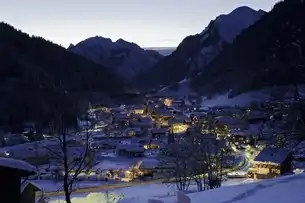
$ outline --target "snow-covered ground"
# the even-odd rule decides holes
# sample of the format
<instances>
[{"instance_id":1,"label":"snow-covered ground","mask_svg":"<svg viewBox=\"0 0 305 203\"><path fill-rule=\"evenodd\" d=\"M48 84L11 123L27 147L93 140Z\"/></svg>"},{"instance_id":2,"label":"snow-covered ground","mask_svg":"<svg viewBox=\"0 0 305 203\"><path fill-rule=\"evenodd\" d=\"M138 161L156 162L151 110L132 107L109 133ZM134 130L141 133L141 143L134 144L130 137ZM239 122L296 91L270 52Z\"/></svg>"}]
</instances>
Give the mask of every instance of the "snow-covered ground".
<instances>
[{"instance_id":1,"label":"snow-covered ground","mask_svg":"<svg viewBox=\"0 0 305 203\"><path fill-rule=\"evenodd\" d=\"M248 106L252 103L250 102L257 102L259 103L267 101L270 97L268 93L261 91L252 91L254 92L250 92L244 93L232 98L229 98L229 93L219 95L215 96L210 99L206 99L204 98L202 103L201 105L206 107L223 106L238 106L243 107Z\"/></svg>"},{"instance_id":2,"label":"snow-covered ground","mask_svg":"<svg viewBox=\"0 0 305 203\"><path fill-rule=\"evenodd\" d=\"M196 193L190 193L186 196L189 196L192 203L199 203L203 202L212 203L258 203L256 202L265 203L275 202L280 203L285 203L289 202L294 203L304 203L305 197L304 187L305 181L305 173L299 174L261 181L253 183L252 180L241 179L228 181L224 186L218 189ZM150 199L156 199L161 200L165 203L175 203L177 202L175 194L176 192L175 188L172 186L157 184L151 184L149 185L145 185L119 189L110 192L110 193L124 196L124 200L121 202L128 203L146 203ZM96 203L103 203L102 199L92 198L94 196L98 197L101 193L89 194L91 195L86 194L75 196L72 200L73 203L79 202ZM55 203L59 200L54 198L50 203Z\"/></svg>"},{"instance_id":3,"label":"snow-covered ground","mask_svg":"<svg viewBox=\"0 0 305 203\"><path fill-rule=\"evenodd\" d=\"M106 159L102 161L96 165L92 168L93 171L97 170L101 170L118 169L126 169L130 166L131 162L127 160L124 161L112 160L109 159L109 160Z\"/></svg>"},{"instance_id":4,"label":"snow-covered ground","mask_svg":"<svg viewBox=\"0 0 305 203\"><path fill-rule=\"evenodd\" d=\"M135 200L135 203L141 202L146 203L148 198L159 198L157 199L168 197L172 197L174 198L177 191L175 185L165 184L149 184L145 185L142 185L136 186L117 189L110 191L111 193L124 196L125 199L130 199ZM223 183L223 187L225 187L235 185L245 184L254 181L251 179L229 179ZM82 202L79 200L83 200L83 202L87 202L87 197L92 198L92 194L95 194L91 192L91 195L87 193L82 193L84 194L79 194L73 195L73 199L76 201L72 203L78 202ZM65 198L61 196L59 197L53 197L51 203L55 203L59 199L63 199ZM189 188L190 191L196 191L196 186L192 184Z\"/></svg>"},{"instance_id":5,"label":"snow-covered ground","mask_svg":"<svg viewBox=\"0 0 305 203\"><path fill-rule=\"evenodd\" d=\"M229 187L225 187L218 189L212 190L205 192L190 194L188 195L193 203L199 203L204 200L208 203L232 203L230 202L239 203L258 203L256 202L265 203L274 202L281 203L285 203L289 202L294 203L303 203L305 199L305 193L303 188L305 181L305 174L298 174L300 175L295 175L268 180L257 183L247 184L237 186ZM164 203L172 203L177 202L175 198L170 197L168 198L163 198Z\"/></svg>"},{"instance_id":6,"label":"snow-covered ground","mask_svg":"<svg viewBox=\"0 0 305 203\"><path fill-rule=\"evenodd\" d=\"M187 96L194 93L192 91L189 87L189 81L187 79L181 80L183 81L178 82L178 88L176 89L172 89L171 86L169 86L165 87L158 91L155 95L162 96L176 96L180 97L183 96Z\"/></svg>"},{"instance_id":7,"label":"snow-covered ground","mask_svg":"<svg viewBox=\"0 0 305 203\"><path fill-rule=\"evenodd\" d=\"M30 180L30 182L44 191L45 192L63 191L63 183L61 182L56 182L49 180ZM96 187L98 186L107 184L109 182L97 181L78 181L80 182L75 182L74 187L75 189L82 188Z\"/></svg>"}]
</instances>

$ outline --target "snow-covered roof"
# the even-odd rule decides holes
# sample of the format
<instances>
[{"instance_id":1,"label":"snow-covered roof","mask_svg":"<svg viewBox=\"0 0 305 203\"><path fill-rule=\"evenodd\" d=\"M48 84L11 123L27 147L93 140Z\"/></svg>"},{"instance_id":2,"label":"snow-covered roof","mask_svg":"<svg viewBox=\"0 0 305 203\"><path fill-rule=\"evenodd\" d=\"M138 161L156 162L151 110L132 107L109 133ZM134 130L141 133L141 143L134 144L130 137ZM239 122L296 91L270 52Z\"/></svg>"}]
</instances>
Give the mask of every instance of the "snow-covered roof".
<instances>
[{"instance_id":1,"label":"snow-covered roof","mask_svg":"<svg viewBox=\"0 0 305 203\"><path fill-rule=\"evenodd\" d=\"M138 144L119 144L121 145L117 145L117 150L124 150L132 152L143 152L145 151L143 146L142 146Z\"/></svg>"},{"instance_id":2,"label":"snow-covered roof","mask_svg":"<svg viewBox=\"0 0 305 203\"><path fill-rule=\"evenodd\" d=\"M243 124L243 121L239 119L231 117L224 116L222 117L217 117L216 120L221 123L223 124L232 125L236 125Z\"/></svg>"},{"instance_id":3,"label":"snow-covered roof","mask_svg":"<svg viewBox=\"0 0 305 203\"><path fill-rule=\"evenodd\" d=\"M145 159L143 160L142 160L138 163L139 167L139 168L146 169L151 169L156 167L160 165L158 164L160 164L158 160L154 159Z\"/></svg>"},{"instance_id":4,"label":"snow-covered roof","mask_svg":"<svg viewBox=\"0 0 305 203\"><path fill-rule=\"evenodd\" d=\"M179 124L183 124L185 120L183 119L170 119L168 122L169 125Z\"/></svg>"},{"instance_id":5,"label":"snow-covered roof","mask_svg":"<svg viewBox=\"0 0 305 203\"><path fill-rule=\"evenodd\" d=\"M36 167L24 161L15 159L9 158L0 157L0 166L10 168L16 169L30 173L35 173L37 172Z\"/></svg>"},{"instance_id":6,"label":"snow-covered roof","mask_svg":"<svg viewBox=\"0 0 305 203\"><path fill-rule=\"evenodd\" d=\"M202 118L206 116L208 114L205 112L192 112L191 115L197 117Z\"/></svg>"},{"instance_id":7,"label":"snow-covered roof","mask_svg":"<svg viewBox=\"0 0 305 203\"><path fill-rule=\"evenodd\" d=\"M153 134L161 134L169 132L168 131L168 129L162 128L155 129L157 128L151 130L152 135Z\"/></svg>"},{"instance_id":8,"label":"snow-covered roof","mask_svg":"<svg viewBox=\"0 0 305 203\"><path fill-rule=\"evenodd\" d=\"M132 118L127 115L128 114L119 113L114 115L115 119L130 119Z\"/></svg>"},{"instance_id":9,"label":"snow-covered roof","mask_svg":"<svg viewBox=\"0 0 305 203\"><path fill-rule=\"evenodd\" d=\"M246 136L250 135L249 131L243 130L230 130L230 133L237 136Z\"/></svg>"},{"instance_id":10,"label":"snow-covered roof","mask_svg":"<svg viewBox=\"0 0 305 203\"><path fill-rule=\"evenodd\" d=\"M172 112L165 109L155 109L155 113L158 115L163 116L169 116L169 117L173 116Z\"/></svg>"},{"instance_id":11,"label":"snow-covered roof","mask_svg":"<svg viewBox=\"0 0 305 203\"><path fill-rule=\"evenodd\" d=\"M264 162L272 164L273 163L275 164L279 164L283 163L290 153L290 150L282 148L265 148L255 157L254 161L259 162Z\"/></svg>"},{"instance_id":12,"label":"snow-covered roof","mask_svg":"<svg viewBox=\"0 0 305 203\"><path fill-rule=\"evenodd\" d=\"M27 181L25 182L21 185L20 192L22 193L26 187L30 184L34 186L34 190L37 191L41 190L37 185L32 183L32 182Z\"/></svg>"},{"instance_id":13,"label":"snow-covered roof","mask_svg":"<svg viewBox=\"0 0 305 203\"><path fill-rule=\"evenodd\" d=\"M153 120L152 119L148 117L144 117L143 119L143 117L139 117L138 120L134 120L130 122L134 125L151 125L153 124Z\"/></svg>"}]
</instances>

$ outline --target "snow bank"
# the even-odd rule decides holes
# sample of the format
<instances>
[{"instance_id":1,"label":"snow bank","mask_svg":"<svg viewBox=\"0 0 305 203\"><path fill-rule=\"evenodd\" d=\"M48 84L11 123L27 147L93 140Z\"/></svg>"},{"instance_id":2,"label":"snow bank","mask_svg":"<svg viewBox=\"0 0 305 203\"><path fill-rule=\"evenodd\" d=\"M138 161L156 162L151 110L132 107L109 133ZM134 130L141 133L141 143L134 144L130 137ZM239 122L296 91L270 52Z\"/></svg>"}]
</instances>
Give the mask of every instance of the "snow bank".
<instances>
[{"instance_id":1,"label":"snow bank","mask_svg":"<svg viewBox=\"0 0 305 203\"><path fill-rule=\"evenodd\" d=\"M9 168L13 168L25 171L32 173L36 173L36 170L35 166L32 165L28 163L23 161L10 158L6 158L0 157L0 166L8 167Z\"/></svg>"}]
</instances>

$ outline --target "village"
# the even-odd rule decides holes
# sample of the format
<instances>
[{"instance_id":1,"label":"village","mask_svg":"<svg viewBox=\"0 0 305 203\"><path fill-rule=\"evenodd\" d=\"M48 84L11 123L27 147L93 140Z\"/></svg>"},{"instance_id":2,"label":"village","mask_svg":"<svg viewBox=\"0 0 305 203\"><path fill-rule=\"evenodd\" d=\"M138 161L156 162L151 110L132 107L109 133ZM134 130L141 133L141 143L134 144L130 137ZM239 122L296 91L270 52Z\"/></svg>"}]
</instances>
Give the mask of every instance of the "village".
<instances>
[{"instance_id":1,"label":"village","mask_svg":"<svg viewBox=\"0 0 305 203\"><path fill-rule=\"evenodd\" d=\"M175 163L161 164L160 155L174 144L191 137L200 138L200 142L213 146L213 150L209 149L207 153L214 153L213 157L224 151L221 162L222 168L221 180L245 178L258 179L273 178L284 174L291 173L294 169L303 167L302 147L296 147L297 151L287 148L287 143L278 136L282 131L281 124L285 119L285 107L290 104L284 102L270 101L260 104L253 104L247 108L224 106L204 107L196 99L184 97L156 96L147 96L141 105L123 105L113 108L98 106L88 110L88 116L78 119L79 132L67 135L68 150L66 156L71 163L76 163L83 156L86 137L89 148L85 158L89 160L85 167L76 175L71 170L71 177L76 178L73 187L74 191L80 191L84 188L92 188L90 191L109 185L131 186L140 183L162 182L166 180L176 181L174 175L168 178L170 171L177 170ZM5 135L0 149L1 157L26 161L34 166L37 172L28 176L22 190L29 193L38 191L53 195L60 194L63 190L62 182L64 173L62 148L54 136L44 135L42 140L29 142L27 135ZM201 154L189 145L182 151L175 151L171 153L182 154L192 153L194 157ZM49 182L57 185L51 189L47 186ZM209 174L209 170L203 170L197 173ZM24 190L28 184L31 189ZM28 202L36 201L23 198ZM33 197L33 195L25 194L25 196Z\"/></svg>"}]
</instances>

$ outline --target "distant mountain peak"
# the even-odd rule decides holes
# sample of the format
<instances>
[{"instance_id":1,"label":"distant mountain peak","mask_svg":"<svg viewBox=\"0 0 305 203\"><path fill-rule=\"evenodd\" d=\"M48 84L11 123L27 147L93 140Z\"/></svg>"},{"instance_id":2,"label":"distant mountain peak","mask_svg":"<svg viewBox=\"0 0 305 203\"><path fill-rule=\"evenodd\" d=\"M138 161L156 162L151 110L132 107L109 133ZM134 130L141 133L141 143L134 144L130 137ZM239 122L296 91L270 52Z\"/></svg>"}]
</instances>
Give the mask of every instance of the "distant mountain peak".
<instances>
[{"instance_id":1,"label":"distant mountain peak","mask_svg":"<svg viewBox=\"0 0 305 203\"><path fill-rule=\"evenodd\" d=\"M67 48L71 51L75 53L83 56L99 64L103 64L110 68L114 73L118 74L128 80L129 80L141 72L151 67L161 59L162 55L155 52L146 51L136 44L132 42L129 42L121 38L116 41L112 41L111 39L99 36L95 36L82 41L74 46Z\"/></svg>"},{"instance_id":2,"label":"distant mountain peak","mask_svg":"<svg viewBox=\"0 0 305 203\"><path fill-rule=\"evenodd\" d=\"M144 87L146 83L148 88L155 87L162 85L166 86L184 79L187 78L206 67L227 45L232 43L236 37L238 35L245 29L253 24L263 16L265 12L255 10L247 6L243 6L235 9L231 12L227 14L223 14L210 21L207 27L199 34L186 37L179 45L176 50L170 55L165 57L157 63L155 67L150 70L139 77L137 81L141 87Z\"/></svg>"},{"instance_id":3,"label":"distant mountain peak","mask_svg":"<svg viewBox=\"0 0 305 203\"><path fill-rule=\"evenodd\" d=\"M75 47L74 46L71 42L70 45L69 44L68 49Z\"/></svg>"},{"instance_id":4,"label":"distant mountain peak","mask_svg":"<svg viewBox=\"0 0 305 203\"><path fill-rule=\"evenodd\" d=\"M248 27L261 18L266 12L261 10L255 10L247 6L242 6L235 9L231 12L228 14L223 14L219 16L215 19L215 25L216 23L218 29L219 35L224 41L231 43L240 32Z\"/></svg>"},{"instance_id":5,"label":"distant mountain peak","mask_svg":"<svg viewBox=\"0 0 305 203\"><path fill-rule=\"evenodd\" d=\"M237 13L244 12L256 12L260 10L256 10L248 6L244 6L246 5L235 8L232 12L229 13L234 13L239 12Z\"/></svg>"},{"instance_id":6,"label":"distant mountain peak","mask_svg":"<svg viewBox=\"0 0 305 203\"><path fill-rule=\"evenodd\" d=\"M294 45L294 42L299 42L300 46L304 46L305 25L302 20L305 18L305 2L285 0L274 5L273 9L256 22L254 26L249 26L247 30L243 32L222 52L216 56L212 63L192 76L191 85L195 90L205 94L225 92L229 91L231 96L247 91L266 87L283 86L294 84L304 84L304 76L301 69L295 68L295 64L303 64L304 60L299 54L299 47ZM258 14L266 13L259 9Z\"/></svg>"},{"instance_id":7,"label":"distant mountain peak","mask_svg":"<svg viewBox=\"0 0 305 203\"><path fill-rule=\"evenodd\" d=\"M119 46L122 46L127 47L133 49L142 49L140 46L135 43L127 41L121 38L119 39L114 43L121 45Z\"/></svg>"}]
</instances>

